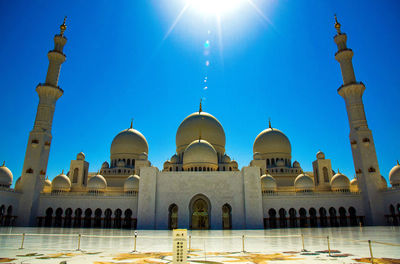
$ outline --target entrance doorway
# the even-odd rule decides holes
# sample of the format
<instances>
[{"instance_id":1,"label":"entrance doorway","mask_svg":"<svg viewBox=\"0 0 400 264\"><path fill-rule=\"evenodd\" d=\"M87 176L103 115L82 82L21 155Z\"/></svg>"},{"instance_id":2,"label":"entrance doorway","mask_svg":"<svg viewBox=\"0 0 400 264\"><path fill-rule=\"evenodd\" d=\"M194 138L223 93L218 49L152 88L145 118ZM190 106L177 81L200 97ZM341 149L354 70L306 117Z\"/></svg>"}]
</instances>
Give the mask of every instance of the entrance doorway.
<instances>
[{"instance_id":1,"label":"entrance doorway","mask_svg":"<svg viewBox=\"0 0 400 264\"><path fill-rule=\"evenodd\" d=\"M192 211L191 218L191 228L194 229L209 229L209 209L208 204L205 199L201 198L196 198L192 204L191 213Z\"/></svg>"}]
</instances>

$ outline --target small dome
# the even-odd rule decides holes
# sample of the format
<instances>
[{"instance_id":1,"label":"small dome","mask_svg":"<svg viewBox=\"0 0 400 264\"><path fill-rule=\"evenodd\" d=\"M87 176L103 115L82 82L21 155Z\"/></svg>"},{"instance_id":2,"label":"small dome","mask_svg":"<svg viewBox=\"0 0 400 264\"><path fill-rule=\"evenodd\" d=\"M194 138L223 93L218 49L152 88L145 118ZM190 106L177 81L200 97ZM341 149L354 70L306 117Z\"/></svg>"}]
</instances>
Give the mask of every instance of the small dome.
<instances>
[{"instance_id":1,"label":"small dome","mask_svg":"<svg viewBox=\"0 0 400 264\"><path fill-rule=\"evenodd\" d=\"M298 191L302 192L306 192L311 191L314 189L314 183L312 178L306 174L305 175L304 173L297 176L294 182L294 186L297 193Z\"/></svg>"},{"instance_id":2,"label":"small dome","mask_svg":"<svg viewBox=\"0 0 400 264\"><path fill-rule=\"evenodd\" d=\"M276 163L277 168L278 167L282 167L285 166L285 162L283 160L279 159Z\"/></svg>"},{"instance_id":3,"label":"small dome","mask_svg":"<svg viewBox=\"0 0 400 264\"><path fill-rule=\"evenodd\" d=\"M102 168L103 169L108 169L109 168L109 164L106 160L104 163L103 161Z\"/></svg>"},{"instance_id":4,"label":"small dome","mask_svg":"<svg viewBox=\"0 0 400 264\"><path fill-rule=\"evenodd\" d=\"M397 160L397 165L394 166L389 173L389 178L390 182L393 187L400 187L400 166L398 161Z\"/></svg>"},{"instance_id":5,"label":"small dome","mask_svg":"<svg viewBox=\"0 0 400 264\"><path fill-rule=\"evenodd\" d=\"M51 183L52 191L63 191L67 192L70 191L71 187L71 182L69 178L62 172L62 173L55 177Z\"/></svg>"},{"instance_id":6,"label":"small dome","mask_svg":"<svg viewBox=\"0 0 400 264\"><path fill-rule=\"evenodd\" d=\"M77 154L77 156L76 160L85 160L85 154L82 152L81 152Z\"/></svg>"},{"instance_id":7,"label":"small dome","mask_svg":"<svg viewBox=\"0 0 400 264\"><path fill-rule=\"evenodd\" d=\"M316 155L316 158L319 159L325 159L325 155L322 151L318 151Z\"/></svg>"},{"instance_id":8,"label":"small dome","mask_svg":"<svg viewBox=\"0 0 400 264\"><path fill-rule=\"evenodd\" d=\"M43 192L47 192L45 193L51 192L52 186L52 184L50 180L49 179L45 179L43 187Z\"/></svg>"},{"instance_id":9,"label":"small dome","mask_svg":"<svg viewBox=\"0 0 400 264\"><path fill-rule=\"evenodd\" d=\"M146 152L142 152L139 156L139 159L142 160L147 160L148 158L148 154Z\"/></svg>"},{"instance_id":10,"label":"small dome","mask_svg":"<svg viewBox=\"0 0 400 264\"><path fill-rule=\"evenodd\" d=\"M176 145L178 154L183 152L187 147L190 144L198 138L200 132L202 138L207 141L215 148L217 152L221 153L225 153L225 134L223 128L221 124L215 117L210 114L205 112L200 111L191 114L184 119L180 125L177 131L176 136Z\"/></svg>"},{"instance_id":11,"label":"small dome","mask_svg":"<svg viewBox=\"0 0 400 264\"><path fill-rule=\"evenodd\" d=\"M262 160L262 157L260 153L259 152L255 152L253 155L253 159L256 160Z\"/></svg>"},{"instance_id":12,"label":"small dome","mask_svg":"<svg viewBox=\"0 0 400 264\"><path fill-rule=\"evenodd\" d=\"M123 160L119 160L117 163L117 167L124 167L125 166L125 162Z\"/></svg>"},{"instance_id":13,"label":"small dome","mask_svg":"<svg viewBox=\"0 0 400 264\"><path fill-rule=\"evenodd\" d=\"M230 163L231 162L231 158L226 154L224 154L223 158L223 162L226 163Z\"/></svg>"},{"instance_id":14,"label":"small dome","mask_svg":"<svg viewBox=\"0 0 400 264\"><path fill-rule=\"evenodd\" d=\"M355 178L351 180L350 183L350 191L353 192L359 192L358 182L357 178Z\"/></svg>"},{"instance_id":15,"label":"small dome","mask_svg":"<svg viewBox=\"0 0 400 264\"><path fill-rule=\"evenodd\" d=\"M344 175L339 172L333 176L330 183L332 191L349 191L350 189L350 182L348 178Z\"/></svg>"},{"instance_id":16,"label":"small dome","mask_svg":"<svg viewBox=\"0 0 400 264\"><path fill-rule=\"evenodd\" d=\"M171 163L177 164L175 163L178 163L179 160L177 155L175 154L171 157L171 161L170 159Z\"/></svg>"},{"instance_id":17,"label":"small dome","mask_svg":"<svg viewBox=\"0 0 400 264\"><path fill-rule=\"evenodd\" d=\"M387 189L387 182L385 178L381 175L381 182L380 189L382 190Z\"/></svg>"},{"instance_id":18,"label":"small dome","mask_svg":"<svg viewBox=\"0 0 400 264\"><path fill-rule=\"evenodd\" d=\"M293 164L293 168L300 168L300 163L298 161L294 161Z\"/></svg>"},{"instance_id":19,"label":"small dome","mask_svg":"<svg viewBox=\"0 0 400 264\"><path fill-rule=\"evenodd\" d=\"M213 146L208 142L204 140L195 140L186 148L184 153L183 160L183 164L184 168L195 166L211 166L215 169L218 165L218 160L217 153Z\"/></svg>"},{"instance_id":20,"label":"small dome","mask_svg":"<svg viewBox=\"0 0 400 264\"><path fill-rule=\"evenodd\" d=\"M16 182L15 184L15 188L13 188L17 191L21 191L22 189L21 181L21 177L19 177Z\"/></svg>"},{"instance_id":21,"label":"small dome","mask_svg":"<svg viewBox=\"0 0 400 264\"><path fill-rule=\"evenodd\" d=\"M120 133L116 135L112 142L111 147L111 159L118 158L114 156L123 155L130 155L128 154L138 155L144 152L148 154L148 144L146 138L138 131L132 128L130 128L120 132Z\"/></svg>"},{"instance_id":22,"label":"small dome","mask_svg":"<svg viewBox=\"0 0 400 264\"><path fill-rule=\"evenodd\" d=\"M287 136L281 131L277 129L270 127L261 132L256 138L253 147L253 153L259 152L261 154L277 154L284 155L290 157L291 155L291 145L289 140Z\"/></svg>"},{"instance_id":23,"label":"small dome","mask_svg":"<svg viewBox=\"0 0 400 264\"><path fill-rule=\"evenodd\" d=\"M102 175L98 174L94 176L90 178L89 178L88 182L87 187L89 191L105 191L107 187L107 183L105 179Z\"/></svg>"},{"instance_id":24,"label":"small dome","mask_svg":"<svg viewBox=\"0 0 400 264\"><path fill-rule=\"evenodd\" d=\"M137 175L131 175L125 180L124 185L124 190L125 192L132 191L138 191L139 187L139 183L140 177Z\"/></svg>"},{"instance_id":25,"label":"small dome","mask_svg":"<svg viewBox=\"0 0 400 264\"><path fill-rule=\"evenodd\" d=\"M277 185L276 180L270 175L269 174L261 176L261 185L262 191L276 191L277 187Z\"/></svg>"},{"instance_id":26,"label":"small dome","mask_svg":"<svg viewBox=\"0 0 400 264\"><path fill-rule=\"evenodd\" d=\"M5 164L4 162L2 166L0 166L0 187L4 187L8 188L11 186L13 179L13 175L11 171L5 166Z\"/></svg>"}]
</instances>

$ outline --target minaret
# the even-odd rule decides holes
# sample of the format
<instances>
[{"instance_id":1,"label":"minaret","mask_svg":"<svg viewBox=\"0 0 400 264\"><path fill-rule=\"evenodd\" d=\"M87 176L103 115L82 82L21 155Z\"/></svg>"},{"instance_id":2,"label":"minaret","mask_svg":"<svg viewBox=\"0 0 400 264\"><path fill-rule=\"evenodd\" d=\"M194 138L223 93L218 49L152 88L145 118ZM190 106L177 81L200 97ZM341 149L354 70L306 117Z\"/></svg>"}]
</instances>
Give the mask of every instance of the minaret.
<instances>
[{"instance_id":1,"label":"minaret","mask_svg":"<svg viewBox=\"0 0 400 264\"><path fill-rule=\"evenodd\" d=\"M357 82L355 76L352 61L353 53L352 49L348 49L346 44L347 38L346 34L341 32L341 26L335 15L335 26L337 33L334 38L335 43L337 44L338 50L335 55L335 58L340 64L343 80L343 85L338 89L338 93L344 98L348 115L350 130L350 142L353 156L353 160L360 187L363 202L367 225L379 225L384 224L384 212L382 208L383 205L379 191L380 173L372 132L368 127L362 97L365 87L362 82Z\"/></svg>"},{"instance_id":2,"label":"minaret","mask_svg":"<svg viewBox=\"0 0 400 264\"><path fill-rule=\"evenodd\" d=\"M54 49L48 52L49 64L45 83L37 85L36 90L39 96L39 102L33 129L30 133L29 136L21 178L21 188L22 194L19 205L17 223L20 226L32 226L36 225L36 220L37 208L39 204L39 198L45 178L52 137L51 133L53 117L55 109L56 102L63 94L63 90L57 86L60 72L61 64L65 61L66 57L63 52L63 48L67 41L64 35L66 28L65 22L67 18L64 18L64 22L60 27L60 34L55 35L54 40Z\"/></svg>"}]
</instances>

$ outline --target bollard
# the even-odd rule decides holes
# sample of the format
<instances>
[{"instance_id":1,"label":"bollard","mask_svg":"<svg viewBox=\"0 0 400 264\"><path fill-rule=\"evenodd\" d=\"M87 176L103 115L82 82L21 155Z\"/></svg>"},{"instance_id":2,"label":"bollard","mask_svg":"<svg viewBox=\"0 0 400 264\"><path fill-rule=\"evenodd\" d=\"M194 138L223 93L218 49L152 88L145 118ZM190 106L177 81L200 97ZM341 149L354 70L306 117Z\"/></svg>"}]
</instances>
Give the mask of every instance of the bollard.
<instances>
[{"instance_id":1,"label":"bollard","mask_svg":"<svg viewBox=\"0 0 400 264\"><path fill-rule=\"evenodd\" d=\"M21 247L18 249L23 249L25 237L25 233L23 233L22 236Z\"/></svg>"},{"instance_id":2,"label":"bollard","mask_svg":"<svg viewBox=\"0 0 400 264\"><path fill-rule=\"evenodd\" d=\"M245 246L244 239L244 235L242 235L242 251L244 254L245 250Z\"/></svg>"},{"instance_id":3,"label":"bollard","mask_svg":"<svg viewBox=\"0 0 400 264\"><path fill-rule=\"evenodd\" d=\"M301 234L302 244L302 250L303 252L307 250L305 250L304 241L304 236L305 235Z\"/></svg>"},{"instance_id":4,"label":"bollard","mask_svg":"<svg viewBox=\"0 0 400 264\"><path fill-rule=\"evenodd\" d=\"M135 231L134 238L134 250L132 251L136 252L137 238L137 231Z\"/></svg>"},{"instance_id":5,"label":"bollard","mask_svg":"<svg viewBox=\"0 0 400 264\"><path fill-rule=\"evenodd\" d=\"M329 237L328 235L327 237L328 251L329 256L331 256L330 244Z\"/></svg>"},{"instance_id":6,"label":"bollard","mask_svg":"<svg viewBox=\"0 0 400 264\"><path fill-rule=\"evenodd\" d=\"M372 251L372 245L371 240L368 240L370 253L371 259L371 263L374 263L374 259Z\"/></svg>"},{"instance_id":7,"label":"bollard","mask_svg":"<svg viewBox=\"0 0 400 264\"><path fill-rule=\"evenodd\" d=\"M78 246L77 251L80 251L81 238L81 234L78 234Z\"/></svg>"},{"instance_id":8,"label":"bollard","mask_svg":"<svg viewBox=\"0 0 400 264\"><path fill-rule=\"evenodd\" d=\"M189 235L189 247L188 252L192 251L191 250L191 235Z\"/></svg>"}]
</instances>

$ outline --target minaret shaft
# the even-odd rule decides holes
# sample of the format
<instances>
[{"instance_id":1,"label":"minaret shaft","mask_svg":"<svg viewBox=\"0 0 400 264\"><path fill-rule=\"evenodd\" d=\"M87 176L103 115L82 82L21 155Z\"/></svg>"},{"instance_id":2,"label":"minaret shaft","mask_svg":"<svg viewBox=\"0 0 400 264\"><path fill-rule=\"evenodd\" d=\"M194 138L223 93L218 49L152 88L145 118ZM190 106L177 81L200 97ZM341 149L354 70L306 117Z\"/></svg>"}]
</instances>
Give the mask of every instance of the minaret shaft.
<instances>
[{"instance_id":1,"label":"minaret shaft","mask_svg":"<svg viewBox=\"0 0 400 264\"><path fill-rule=\"evenodd\" d=\"M21 178L21 185L22 195L20 201L18 210L19 212L18 225L23 226L32 226L36 225L36 217L40 194L42 190L46 174L49 155L52 137L51 133L53 117L55 111L56 101L63 95L63 90L58 87L58 81L61 65L65 61L66 57L63 53L63 48L67 41L63 34L66 28L64 19L64 23L61 27L61 34L54 37L54 42L55 46L53 50L48 53L49 64L45 83L37 85L36 90L39 96L39 101L34 126L29 136Z\"/></svg>"},{"instance_id":2,"label":"minaret shaft","mask_svg":"<svg viewBox=\"0 0 400 264\"><path fill-rule=\"evenodd\" d=\"M379 188L381 179L379 168L372 132L368 127L362 98L365 88L364 84L356 81L352 61L353 51L347 48L347 38L346 34L340 32L340 24L336 21L335 27L339 33L333 38L338 48L335 58L340 64L343 80L343 85L338 89L338 93L344 98L348 115L350 130L350 140L352 151L354 164L361 192L367 224L379 225L384 223L384 216L382 208L382 202Z\"/></svg>"}]
</instances>

